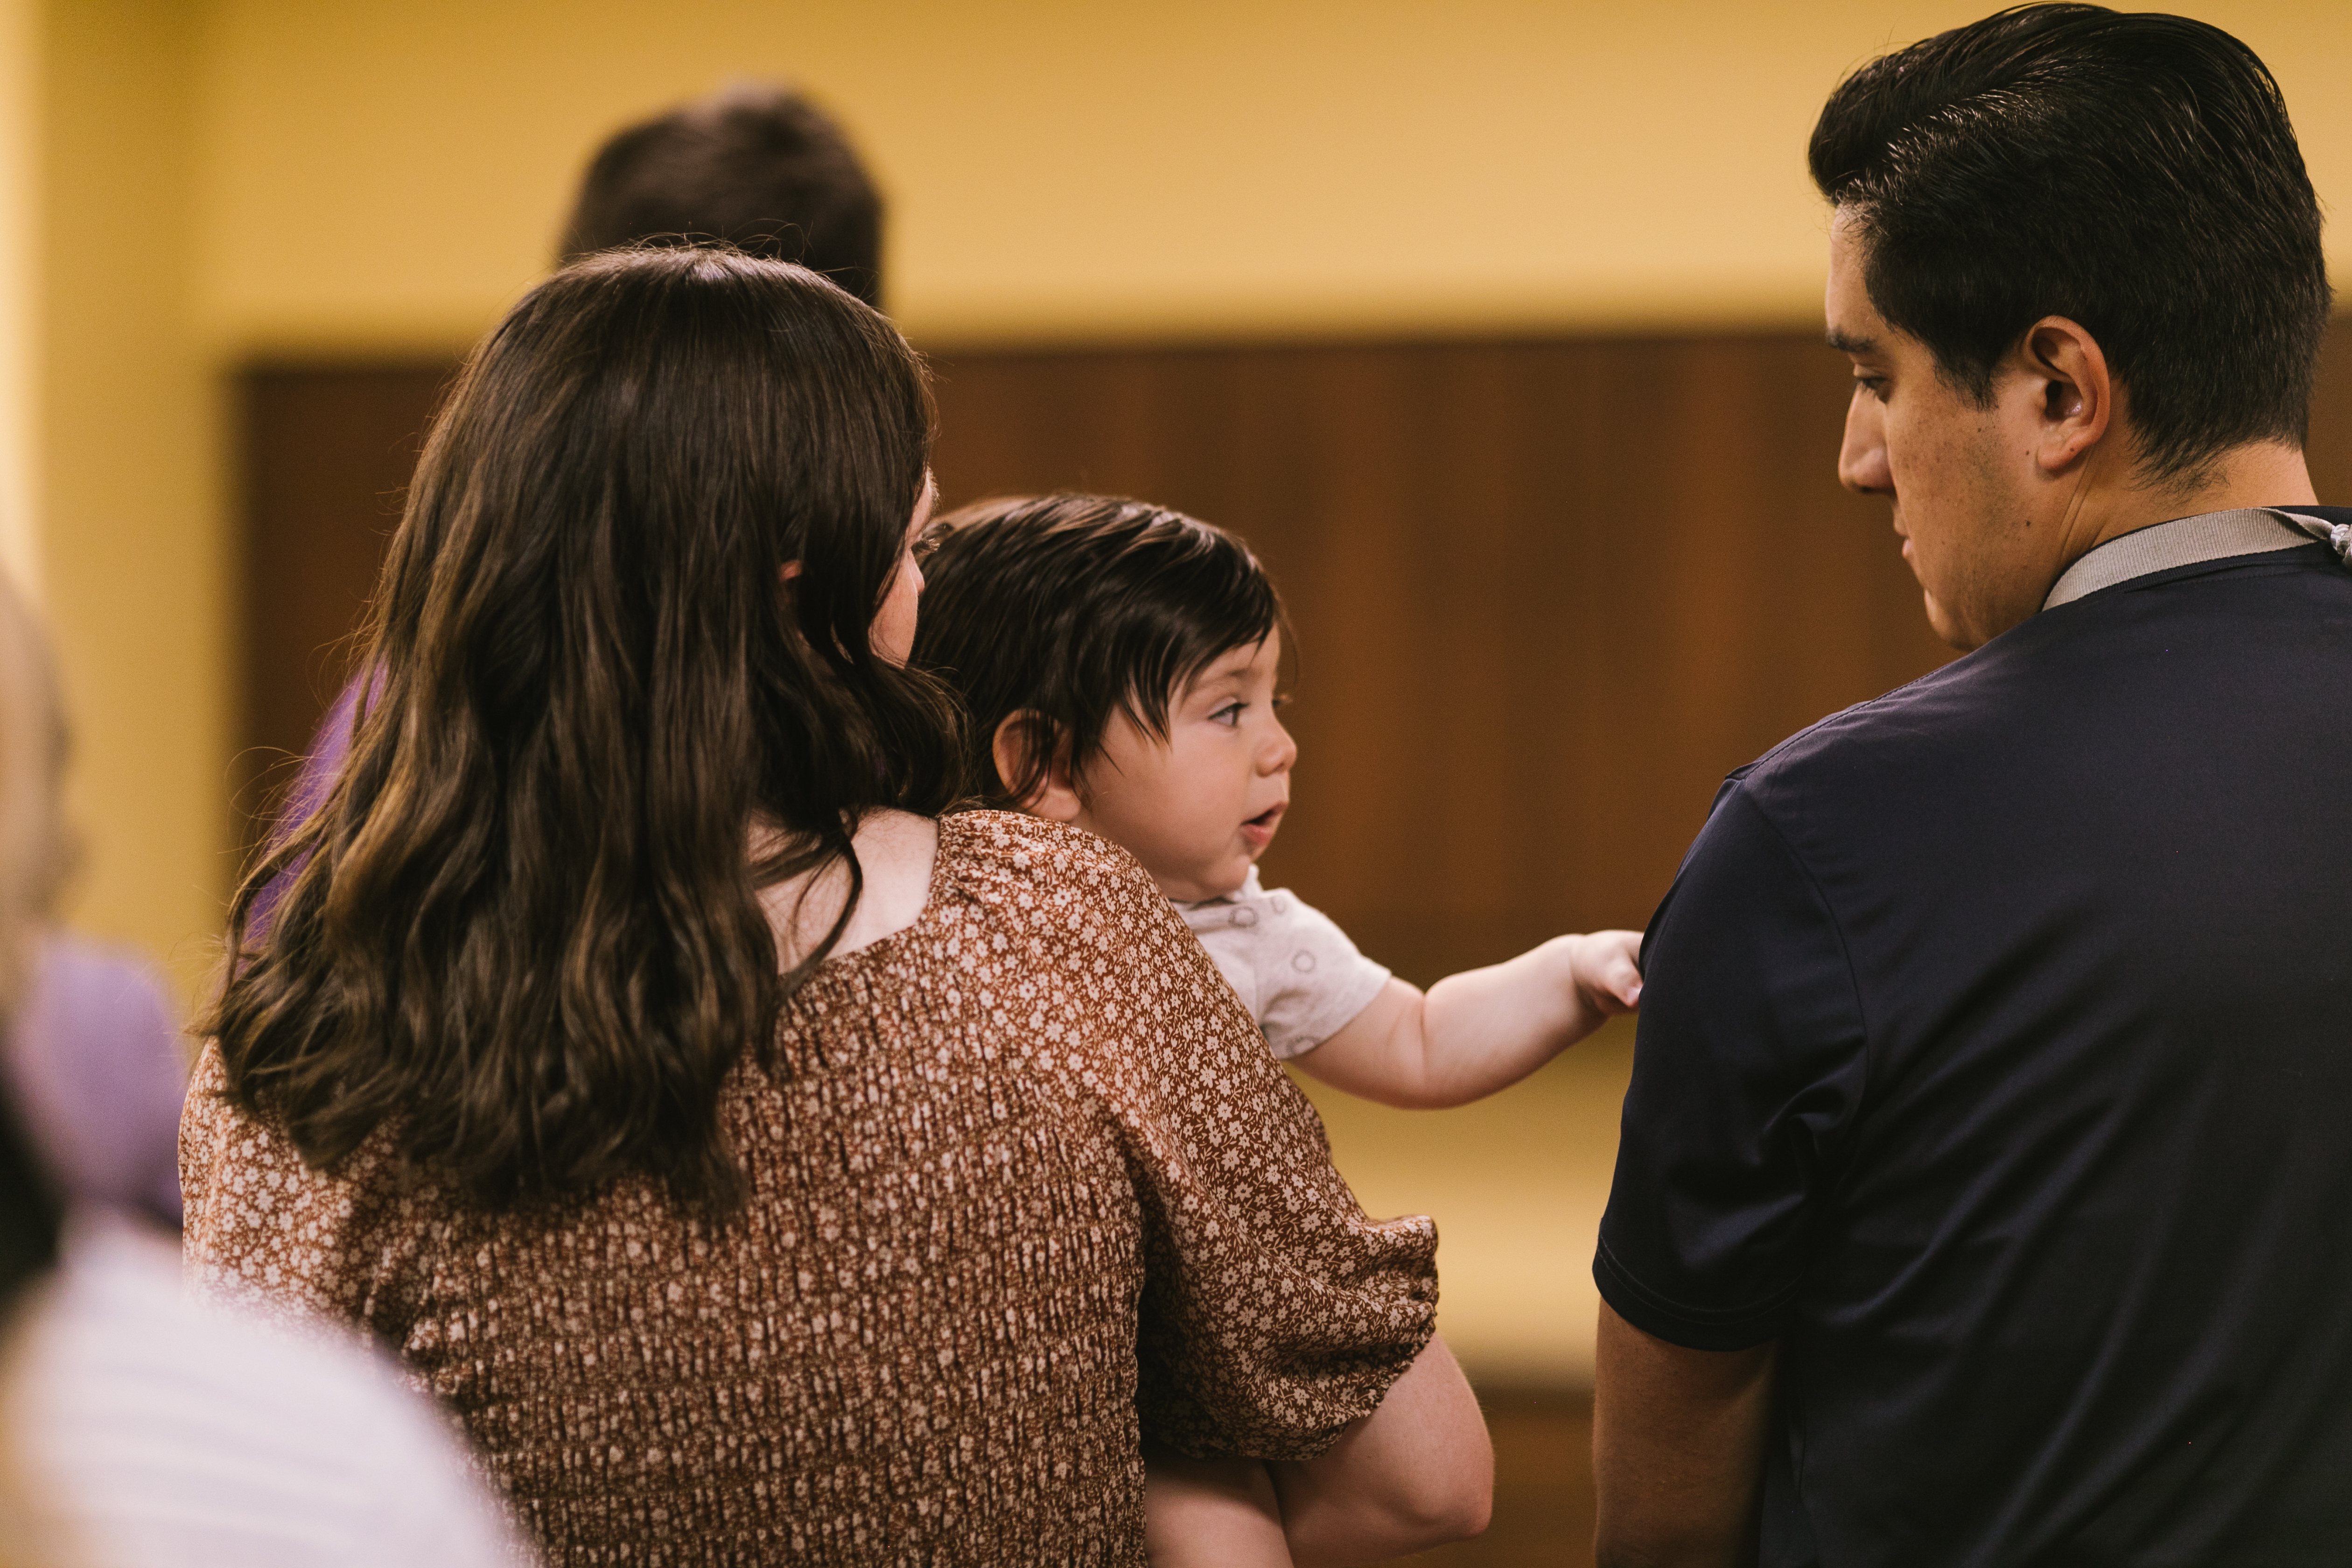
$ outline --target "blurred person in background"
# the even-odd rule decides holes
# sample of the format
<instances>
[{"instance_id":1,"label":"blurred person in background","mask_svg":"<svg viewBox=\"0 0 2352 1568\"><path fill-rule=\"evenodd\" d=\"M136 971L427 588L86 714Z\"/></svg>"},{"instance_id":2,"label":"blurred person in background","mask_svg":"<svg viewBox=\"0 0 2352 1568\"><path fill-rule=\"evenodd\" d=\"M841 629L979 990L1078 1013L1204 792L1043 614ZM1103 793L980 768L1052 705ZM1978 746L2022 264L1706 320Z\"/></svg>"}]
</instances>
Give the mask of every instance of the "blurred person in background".
<instances>
[{"instance_id":1,"label":"blurred person in background","mask_svg":"<svg viewBox=\"0 0 2352 1568\"><path fill-rule=\"evenodd\" d=\"M556 258L558 266L610 247L719 240L751 254L807 266L877 309L881 306L883 200L842 127L804 96L782 86L752 82L732 85L614 133L593 156L562 229ZM363 681L354 674L321 721L298 777L285 797L272 837L281 837L317 808L348 750ZM282 878L257 905L257 921L265 930L285 885Z\"/></svg>"},{"instance_id":2,"label":"blurred person in background","mask_svg":"<svg viewBox=\"0 0 2352 1568\"><path fill-rule=\"evenodd\" d=\"M6 961L16 965L5 999L9 1026L0 1037L0 1086L16 1108L19 1131L69 1201L135 1215L176 1233L182 1220L176 1166L177 1130L187 1070L181 1033L161 982L152 968L132 955L67 936L50 922L50 909L70 855L68 836L41 816L16 819L25 839L1 846L16 868L10 903L0 916L22 941ZM54 719L39 650L29 643L18 651L23 710ZM62 768L62 732L44 750L44 766ZM11 605L8 614L22 621L23 607Z\"/></svg>"},{"instance_id":3,"label":"blurred person in background","mask_svg":"<svg viewBox=\"0 0 2352 1568\"><path fill-rule=\"evenodd\" d=\"M0 1562L80 1568L292 1568L320 1564L480 1567L529 1561L520 1539L472 1473L457 1436L370 1353L349 1344L285 1334L186 1302L176 1247L116 1212L84 1203L47 1161L53 1141L34 1138L27 1109L0 1084ZM0 581L0 1026L13 1029L58 978L45 945L51 905L68 857L58 801L64 730L40 634L13 588ZM86 1013L53 1039L102 1047L105 1021L146 1032L156 1017L135 994L131 1005ZM136 1196L100 1182L101 1198ZM108 1161L93 1158L85 1171L108 1175Z\"/></svg>"},{"instance_id":4,"label":"blurred person in background","mask_svg":"<svg viewBox=\"0 0 2352 1568\"><path fill-rule=\"evenodd\" d=\"M2009 10L1865 64L1832 94L1811 139L1811 172L1832 205L1826 321L1856 381L1837 468L1849 489L1886 498L1934 628L1967 656L1895 692L1824 721L1731 776L1649 931L1646 990L1613 1189L1600 1233L1595 1460L1604 1564L2317 1564L2352 1558L2352 1250L2338 1245L2352 1192L2352 973L2343 924L2351 882L2352 510L2316 507L2302 446L2329 304L2320 210L2275 79L2249 48L2204 22L2075 5Z\"/></svg>"},{"instance_id":5,"label":"blurred person in background","mask_svg":"<svg viewBox=\"0 0 2352 1568\"><path fill-rule=\"evenodd\" d=\"M777 85L738 84L621 131L607 141L591 161L563 233L559 259L565 263L597 251L634 244L721 241L753 255L798 263L822 274L866 302L880 309L883 204L878 191L841 128L803 96Z\"/></svg>"},{"instance_id":6,"label":"blurred person in background","mask_svg":"<svg viewBox=\"0 0 2352 1568\"><path fill-rule=\"evenodd\" d=\"M68 834L28 806L10 822L18 837L0 843L12 866L0 921L14 936L5 1007L8 1025L0 1034L0 1089L15 1107L16 1128L67 1201L140 1219L176 1234L183 1215L177 1176L177 1130L187 1073L181 1032L160 977L136 955L82 941L55 929L50 911L71 854ZM5 613L17 623L16 671L12 687L22 724L60 722L48 695L46 658L12 590L0 586L12 598ZM14 762L62 770L65 742L61 729L37 751L20 743ZM47 803L54 786L47 778L23 785L16 799Z\"/></svg>"},{"instance_id":7,"label":"blurred person in background","mask_svg":"<svg viewBox=\"0 0 2352 1568\"><path fill-rule=\"evenodd\" d=\"M1426 1219L1370 1221L1332 1167L1318 1123L1177 912L1130 857L1076 828L1003 812L938 816L964 794L953 700L906 661L917 624L933 412L920 361L884 317L809 270L724 249L600 252L535 289L477 349L434 426L379 591L367 660L382 685L325 803L249 879L233 926L236 960L184 1124L190 1263L207 1293L364 1325L457 1410L557 1561L587 1564L649 1547L671 1563L1143 1563L1144 1437L1187 1451L1293 1460L1321 1561L1368 1562L1476 1531L1488 1507L1492 1458L1475 1398L1434 1334L1434 1230ZM251 941L250 907L264 879L299 866L266 938Z\"/></svg>"},{"instance_id":8,"label":"blurred person in background","mask_svg":"<svg viewBox=\"0 0 2352 1568\"><path fill-rule=\"evenodd\" d=\"M177 1172L177 1134L187 1075L182 1032L161 977L137 955L51 931L36 942L27 990L0 1051L5 1087L46 1165L74 1202L106 1206L177 1233L183 1217Z\"/></svg>"}]
</instances>

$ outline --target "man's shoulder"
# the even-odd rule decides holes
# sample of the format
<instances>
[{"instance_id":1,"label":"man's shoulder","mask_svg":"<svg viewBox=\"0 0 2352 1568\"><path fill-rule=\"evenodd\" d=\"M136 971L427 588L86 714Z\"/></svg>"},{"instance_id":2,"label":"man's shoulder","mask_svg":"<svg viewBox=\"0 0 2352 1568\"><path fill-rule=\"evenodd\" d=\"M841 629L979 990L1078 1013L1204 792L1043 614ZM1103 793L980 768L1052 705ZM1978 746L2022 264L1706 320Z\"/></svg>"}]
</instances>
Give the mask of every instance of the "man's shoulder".
<instances>
[{"instance_id":1,"label":"man's shoulder","mask_svg":"<svg viewBox=\"0 0 2352 1568\"><path fill-rule=\"evenodd\" d=\"M1788 791L1814 792L1844 788L1869 789L1883 784L1889 773L1909 773L1929 760L1969 750L1985 726L2000 721L2001 700L1986 664L1972 656L1937 668L1894 690L1835 712L1794 733L1733 774L1731 779L1760 805Z\"/></svg>"},{"instance_id":2,"label":"man's shoulder","mask_svg":"<svg viewBox=\"0 0 2352 1568\"><path fill-rule=\"evenodd\" d=\"M2148 714L2177 706L2192 687L2233 690L2286 669L2315 669L2321 643L2335 668L2352 657L2343 608L2352 595L2352 577L2315 548L2253 558L2197 563L2130 581L2027 619L1980 647L1888 693L1832 714L1774 746L1741 774L1756 790L1795 782L1821 788L1850 777L1864 783L1884 782L1883 769L1906 770L1924 762L1969 773L2002 771L2034 755L2036 738L2056 742L2105 731L2133 731ZM2309 696L2315 703L2333 702L2336 683L2317 682Z\"/></svg>"}]
</instances>

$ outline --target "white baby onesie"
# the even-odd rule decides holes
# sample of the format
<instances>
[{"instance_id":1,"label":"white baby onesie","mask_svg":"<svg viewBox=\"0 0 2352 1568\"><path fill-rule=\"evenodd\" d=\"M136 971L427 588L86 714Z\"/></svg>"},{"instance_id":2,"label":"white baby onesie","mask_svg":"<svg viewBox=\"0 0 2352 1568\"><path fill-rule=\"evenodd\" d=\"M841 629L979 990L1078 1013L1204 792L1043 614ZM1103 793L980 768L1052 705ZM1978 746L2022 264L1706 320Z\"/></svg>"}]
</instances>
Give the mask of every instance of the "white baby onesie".
<instances>
[{"instance_id":1,"label":"white baby onesie","mask_svg":"<svg viewBox=\"0 0 2352 1568\"><path fill-rule=\"evenodd\" d=\"M1274 1056L1286 1059L1313 1049L1341 1029L1367 1006L1389 979L1391 971L1364 957L1335 922L1286 889L1264 890L1256 868L1252 867L1241 889L1219 898L1175 905L1265 1035Z\"/></svg>"}]
</instances>

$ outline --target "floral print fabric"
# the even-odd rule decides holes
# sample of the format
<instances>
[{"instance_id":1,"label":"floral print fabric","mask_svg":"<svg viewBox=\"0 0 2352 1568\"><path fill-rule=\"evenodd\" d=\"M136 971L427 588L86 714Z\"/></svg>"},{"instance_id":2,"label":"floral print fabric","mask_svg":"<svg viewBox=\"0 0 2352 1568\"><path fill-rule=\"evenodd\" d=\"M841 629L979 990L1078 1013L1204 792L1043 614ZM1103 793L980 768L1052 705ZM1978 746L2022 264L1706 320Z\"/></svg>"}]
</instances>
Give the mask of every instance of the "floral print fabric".
<instances>
[{"instance_id":1,"label":"floral print fabric","mask_svg":"<svg viewBox=\"0 0 2352 1568\"><path fill-rule=\"evenodd\" d=\"M182 1131L189 1268L202 1292L352 1321L395 1349L417 1381L452 1407L557 1563L1142 1563L1140 1436L1191 1452L1307 1458L1373 1408L1433 1331L1435 1229L1426 1218L1369 1221L1331 1166L1319 1123L1172 907L1124 852L1076 830L1003 813L945 819L928 905L912 927L822 966L785 1009L772 1074L747 1061L730 1082L722 1116L751 1185L745 1211L713 1224L641 1181L503 1213L477 1207L392 1158L382 1133L332 1175L310 1171L271 1126L225 1103L217 1051L204 1054Z\"/></svg>"}]
</instances>

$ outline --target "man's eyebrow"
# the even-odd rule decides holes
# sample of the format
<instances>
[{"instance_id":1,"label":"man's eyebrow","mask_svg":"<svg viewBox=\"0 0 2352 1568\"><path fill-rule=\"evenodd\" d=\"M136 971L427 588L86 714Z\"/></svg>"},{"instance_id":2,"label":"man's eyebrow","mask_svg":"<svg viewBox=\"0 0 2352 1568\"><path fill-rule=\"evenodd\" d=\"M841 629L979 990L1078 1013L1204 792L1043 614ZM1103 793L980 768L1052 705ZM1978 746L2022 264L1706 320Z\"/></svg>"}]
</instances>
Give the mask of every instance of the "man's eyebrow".
<instances>
[{"instance_id":1,"label":"man's eyebrow","mask_svg":"<svg viewBox=\"0 0 2352 1568\"><path fill-rule=\"evenodd\" d=\"M1854 336L1832 328L1827 334L1826 342L1832 350L1857 355L1874 353L1878 346L1874 338Z\"/></svg>"}]
</instances>

